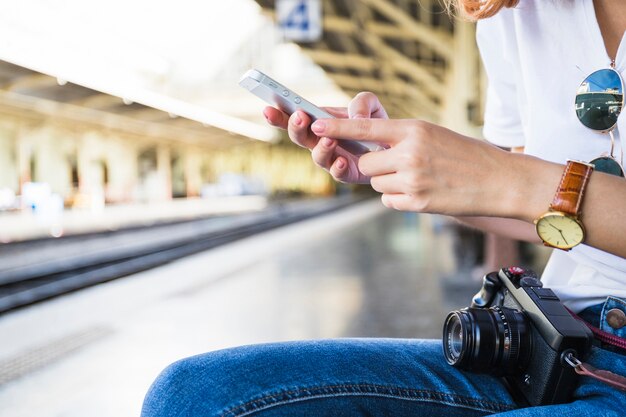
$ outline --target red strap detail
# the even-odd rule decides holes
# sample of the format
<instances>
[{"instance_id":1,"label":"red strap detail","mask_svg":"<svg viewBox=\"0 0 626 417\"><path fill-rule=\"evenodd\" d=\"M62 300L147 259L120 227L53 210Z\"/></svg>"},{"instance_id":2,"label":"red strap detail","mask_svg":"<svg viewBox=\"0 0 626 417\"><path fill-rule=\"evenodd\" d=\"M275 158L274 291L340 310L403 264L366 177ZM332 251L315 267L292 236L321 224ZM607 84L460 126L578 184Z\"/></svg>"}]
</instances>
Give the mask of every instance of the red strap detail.
<instances>
[{"instance_id":1,"label":"red strap detail","mask_svg":"<svg viewBox=\"0 0 626 417\"><path fill-rule=\"evenodd\" d=\"M580 362L570 354L570 360L566 359L569 364L573 366L577 374L587 376L593 378L621 391L626 392L626 377L619 375L607 370L599 370L587 363ZM622 349L626 350L626 339L624 339L604 331L588 323L566 307L572 316L586 325L592 332L597 339L603 342Z\"/></svg>"},{"instance_id":2,"label":"red strap detail","mask_svg":"<svg viewBox=\"0 0 626 417\"><path fill-rule=\"evenodd\" d=\"M611 386L619 390L626 392L626 378L620 375L614 373L607 370L601 370L597 369L590 365L586 363L579 363L575 368L576 373L580 375L588 376L598 380Z\"/></svg>"},{"instance_id":3,"label":"red strap detail","mask_svg":"<svg viewBox=\"0 0 626 417\"><path fill-rule=\"evenodd\" d=\"M602 342L615 346L624 350L626 350L626 339L617 336L607 332L595 327L588 323L583 320L584 324L591 330L596 338Z\"/></svg>"},{"instance_id":4,"label":"red strap detail","mask_svg":"<svg viewBox=\"0 0 626 417\"><path fill-rule=\"evenodd\" d=\"M569 309L570 308L565 307L570 313L570 314L577 319L585 324L592 332L597 339L604 343L626 350L626 339L620 337L607 332L600 329L592 325L585 321Z\"/></svg>"}]
</instances>

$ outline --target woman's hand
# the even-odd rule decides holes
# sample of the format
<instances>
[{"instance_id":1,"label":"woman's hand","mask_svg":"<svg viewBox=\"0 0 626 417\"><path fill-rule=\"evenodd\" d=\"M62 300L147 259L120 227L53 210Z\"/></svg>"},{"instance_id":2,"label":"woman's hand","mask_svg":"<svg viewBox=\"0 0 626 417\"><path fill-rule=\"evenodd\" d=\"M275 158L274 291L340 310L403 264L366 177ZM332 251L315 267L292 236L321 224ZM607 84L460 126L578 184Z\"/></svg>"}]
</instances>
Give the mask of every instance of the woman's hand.
<instances>
[{"instance_id":1,"label":"woman's hand","mask_svg":"<svg viewBox=\"0 0 626 417\"><path fill-rule=\"evenodd\" d=\"M358 165L360 155L355 155L342 148L340 142L327 136L319 136L310 130L311 119L305 112L297 111L290 117L283 112L272 107L265 107L264 114L268 123L287 130L290 138L293 142L312 151L312 158L316 164L329 172L335 180L347 183L369 183L370 177L359 172ZM340 119L378 118L387 119L387 114L374 93L363 92L356 95L347 108L323 108L327 112Z\"/></svg>"},{"instance_id":2,"label":"woman's hand","mask_svg":"<svg viewBox=\"0 0 626 417\"><path fill-rule=\"evenodd\" d=\"M511 166L520 162L510 154L484 142L461 135L442 127L427 122L415 120L369 120L365 119L351 120L323 119L315 122L310 129L318 136L363 141L372 141L387 145L387 149L362 155L358 162L358 167L361 173L371 178L371 185L377 191L383 194L382 199L384 205L398 210L472 216L472 215L514 217L518 216L513 205L516 198L506 199L520 193L516 188L516 167Z\"/></svg>"}]
</instances>

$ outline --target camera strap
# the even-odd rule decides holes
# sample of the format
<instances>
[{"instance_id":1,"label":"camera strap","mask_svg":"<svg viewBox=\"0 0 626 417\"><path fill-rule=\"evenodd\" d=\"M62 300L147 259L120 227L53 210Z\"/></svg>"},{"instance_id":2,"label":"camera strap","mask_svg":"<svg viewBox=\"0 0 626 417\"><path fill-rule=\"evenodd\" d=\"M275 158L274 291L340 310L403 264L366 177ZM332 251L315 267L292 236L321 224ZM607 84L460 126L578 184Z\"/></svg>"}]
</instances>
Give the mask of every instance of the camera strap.
<instances>
[{"instance_id":1,"label":"camera strap","mask_svg":"<svg viewBox=\"0 0 626 417\"><path fill-rule=\"evenodd\" d=\"M607 370L601 370L581 361L575 357L573 353L569 353L563 358L568 365L572 366L577 374L590 377L605 383L619 390L626 392L626 377L619 375ZM604 331L592 325L584 320L568 308L566 308L572 316L587 326L591 331L596 339L604 343L626 350L626 339L621 338Z\"/></svg>"},{"instance_id":2,"label":"camera strap","mask_svg":"<svg viewBox=\"0 0 626 417\"><path fill-rule=\"evenodd\" d=\"M584 363L579 360L571 353L564 356L565 361L568 365L572 366L577 374L593 378L621 391L626 392L626 377L621 376L610 371L598 369L587 363Z\"/></svg>"},{"instance_id":3,"label":"camera strap","mask_svg":"<svg viewBox=\"0 0 626 417\"><path fill-rule=\"evenodd\" d=\"M606 344L614 346L623 350L626 350L626 339L620 337L607 332L600 329L592 325L583 319L571 310L569 308L565 307L568 312L575 318L580 321L588 327L591 331L596 339Z\"/></svg>"}]
</instances>

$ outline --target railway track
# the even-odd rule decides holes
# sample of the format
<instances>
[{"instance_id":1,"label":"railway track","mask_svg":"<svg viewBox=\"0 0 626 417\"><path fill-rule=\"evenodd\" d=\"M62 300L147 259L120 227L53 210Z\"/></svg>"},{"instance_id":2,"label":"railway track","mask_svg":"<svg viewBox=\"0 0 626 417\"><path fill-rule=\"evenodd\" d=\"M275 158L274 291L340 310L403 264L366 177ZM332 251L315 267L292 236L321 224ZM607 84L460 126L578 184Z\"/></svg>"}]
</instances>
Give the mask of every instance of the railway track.
<instances>
[{"instance_id":1,"label":"railway track","mask_svg":"<svg viewBox=\"0 0 626 417\"><path fill-rule=\"evenodd\" d=\"M298 202L273 205L263 212L227 217L210 218L138 228L63 238L4 245L0 247L0 268L0 314L64 294L123 277L168 263L189 255L203 251L259 233L336 210L360 200L350 197L337 199L307 202ZM30 254L30 261L16 262L16 257ZM39 260L34 255L38 250L42 254Z\"/></svg>"}]
</instances>

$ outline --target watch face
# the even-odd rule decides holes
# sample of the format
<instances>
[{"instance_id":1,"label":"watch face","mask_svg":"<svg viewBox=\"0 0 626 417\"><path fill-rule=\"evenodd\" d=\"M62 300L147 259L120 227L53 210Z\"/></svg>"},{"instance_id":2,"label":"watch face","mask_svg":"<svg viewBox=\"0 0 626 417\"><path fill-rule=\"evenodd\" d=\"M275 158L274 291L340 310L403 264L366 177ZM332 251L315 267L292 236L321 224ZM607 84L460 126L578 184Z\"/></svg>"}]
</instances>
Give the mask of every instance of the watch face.
<instances>
[{"instance_id":1,"label":"watch face","mask_svg":"<svg viewBox=\"0 0 626 417\"><path fill-rule=\"evenodd\" d=\"M554 213L549 213L539 218L536 225L537 233L544 242L554 247L562 249L569 249L581 243L584 239L584 231L582 226L575 218L556 212Z\"/></svg>"}]
</instances>

